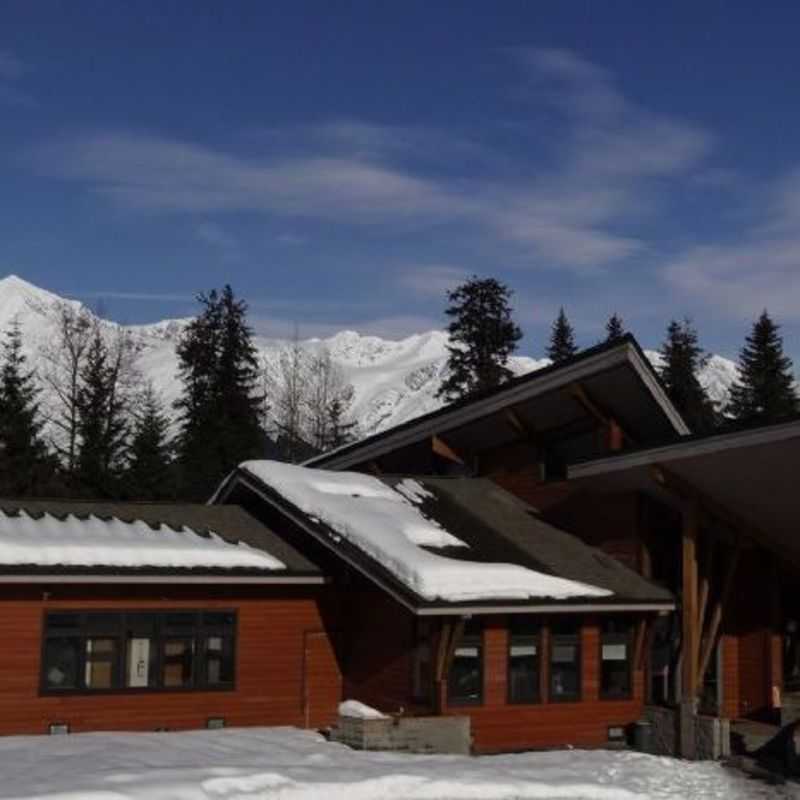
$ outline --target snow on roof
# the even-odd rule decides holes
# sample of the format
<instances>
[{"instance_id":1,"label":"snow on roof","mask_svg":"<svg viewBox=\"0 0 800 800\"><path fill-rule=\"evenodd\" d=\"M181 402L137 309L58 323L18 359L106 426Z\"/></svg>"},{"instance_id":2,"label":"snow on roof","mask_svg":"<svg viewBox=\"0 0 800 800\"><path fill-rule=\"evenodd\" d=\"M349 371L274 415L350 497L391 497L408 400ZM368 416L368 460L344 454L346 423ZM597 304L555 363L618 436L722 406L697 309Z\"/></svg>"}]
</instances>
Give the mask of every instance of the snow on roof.
<instances>
[{"instance_id":1,"label":"snow on roof","mask_svg":"<svg viewBox=\"0 0 800 800\"><path fill-rule=\"evenodd\" d=\"M425 599L455 602L467 600L592 597L607 596L613 593L604 589L542 573L516 564L468 561L460 553L458 558L450 558L424 548L467 547L465 543L451 534L436 522L425 517L418 507L423 498L432 496L424 487L409 478L402 482L398 492L374 477L358 473L318 470L270 461L247 461L240 466L314 520L323 522L336 533L380 563L400 581Z\"/></svg>"},{"instance_id":2,"label":"snow on roof","mask_svg":"<svg viewBox=\"0 0 800 800\"><path fill-rule=\"evenodd\" d=\"M102 519L96 516L78 517L72 514L59 518L46 513L35 518L21 508L17 513L9 514L0 509L0 566L20 565L84 567L94 566L128 568L189 568L282 570L286 566L273 556L242 543L232 544L210 531L206 536L184 526L179 531L163 524L154 527L140 520L128 522L114 518Z\"/></svg>"}]
</instances>

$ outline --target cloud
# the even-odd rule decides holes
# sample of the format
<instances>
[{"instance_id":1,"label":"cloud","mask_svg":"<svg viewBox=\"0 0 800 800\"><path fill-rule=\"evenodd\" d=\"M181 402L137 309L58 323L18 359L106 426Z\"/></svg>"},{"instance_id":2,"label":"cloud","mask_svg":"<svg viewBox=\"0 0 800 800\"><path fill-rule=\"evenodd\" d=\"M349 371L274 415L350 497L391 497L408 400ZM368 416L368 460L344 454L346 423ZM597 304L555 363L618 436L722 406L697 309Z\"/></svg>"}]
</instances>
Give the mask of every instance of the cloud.
<instances>
[{"instance_id":1,"label":"cloud","mask_svg":"<svg viewBox=\"0 0 800 800\"><path fill-rule=\"evenodd\" d=\"M795 322L800 321L800 166L773 182L764 191L757 211L748 224L740 227L738 235L724 243L698 244L686 248L664 265L662 274L666 283L686 297L706 304L725 316L735 319L752 319L765 307L778 317Z\"/></svg>"},{"instance_id":2,"label":"cloud","mask_svg":"<svg viewBox=\"0 0 800 800\"><path fill-rule=\"evenodd\" d=\"M199 241L213 249L224 261L235 261L241 259L242 251L239 240L217 223L206 221L197 224L194 229L194 234Z\"/></svg>"},{"instance_id":3,"label":"cloud","mask_svg":"<svg viewBox=\"0 0 800 800\"><path fill-rule=\"evenodd\" d=\"M256 333L260 336L271 338L289 339L293 337L295 329L301 339L316 338L327 338L343 331L353 330L364 336L376 336L388 339L399 339L432 330L440 330L443 326L441 320L432 317L413 315L402 315L373 318L356 318L333 322L319 321L310 321L306 318L302 318L302 323L298 325L298 319L256 316L252 315L249 320Z\"/></svg>"},{"instance_id":4,"label":"cloud","mask_svg":"<svg viewBox=\"0 0 800 800\"><path fill-rule=\"evenodd\" d=\"M436 297L443 299L449 291L455 288L469 278L471 274L468 270L455 266L443 264L424 264L422 265L405 265L398 270L397 285L402 288L424 297Z\"/></svg>"}]
</instances>

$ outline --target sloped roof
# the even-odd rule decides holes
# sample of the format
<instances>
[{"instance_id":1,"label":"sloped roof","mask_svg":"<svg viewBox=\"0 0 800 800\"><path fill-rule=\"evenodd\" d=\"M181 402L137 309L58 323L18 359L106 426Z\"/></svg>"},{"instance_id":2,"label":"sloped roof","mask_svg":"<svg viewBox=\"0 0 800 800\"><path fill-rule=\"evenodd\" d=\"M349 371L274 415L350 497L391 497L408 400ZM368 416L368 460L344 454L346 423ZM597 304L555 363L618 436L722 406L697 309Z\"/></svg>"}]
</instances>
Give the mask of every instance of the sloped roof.
<instances>
[{"instance_id":1,"label":"sloped roof","mask_svg":"<svg viewBox=\"0 0 800 800\"><path fill-rule=\"evenodd\" d=\"M202 504L153 503L123 503L91 501L0 499L0 581L15 575L51 575L162 578L166 580L200 575L244 579L248 577L283 581L296 578L320 578L319 569L266 526L238 506L210 506Z\"/></svg>"},{"instance_id":2,"label":"sloped roof","mask_svg":"<svg viewBox=\"0 0 800 800\"><path fill-rule=\"evenodd\" d=\"M641 442L659 441L688 434L690 430L668 397L661 380L634 337L628 333L619 340L585 349L572 358L515 378L495 389L460 400L358 441L314 457L304 463L310 467L337 469L352 468L436 434L445 432L455 435L458 442L459 431L467 431L467 437L476 435L476 423L498 417L498 431L507 426L501 413L513 407L518 416L540 433L550 427L563 427L571 421L587 415L578 402L564 395L564 389L578 382L628 431L635 433ZM511 427L505 435L510 440L518 435Z\"/></svg>"},{"instance_id":3,"label":"sloped roof","mask_svg":"<svg viewBox=\"0 0 800 800\"><path fill-rule=\"evenodd\" d=\"M282 490L281 480L270 480L268 461L244 464L231 475L217 494L218 503L244 488L301 528L314 542L323 544L334 556L364 574L417 614L469 613L536 610L550 611L590 608L594 610L637 609L665 609L673 607L672 594L573 536L544 522L531 507L487 479L459 478L433 478L425 476L370 476L305 469L316 478L353 476L353 518L343 517L339 499L347 484L340 482L330 488L330 503L338 506L336 513L328 514L317 497L311 506L294 492ZM420 546L449 562L440 566L451 575L458 574L458 561L465 561L464 580L468 583L476 565L484 565L488 575L504 565L564 582L583 585L589 591L520 596L520 587L525 585L516 574L513 593L500 583L493 590L491 582L481 581L481 591L472 599L451 599L459 594L433 596L424 589L430 584L409 579L407 570L398 568L392 551L377 549L354 532L359 499L367 493L375 498L381 494L364 481L398 490L404 497L409 498L409 485L420 514L419 526L431 523L462 546ZM374 507L364 517L384 539L388 532L402 537L403 531L393 518L382 522ZM282 472L286 465L277 465L275 471ZM393 513L388 504L386 514Z\"/></svg>"}]
</instances>

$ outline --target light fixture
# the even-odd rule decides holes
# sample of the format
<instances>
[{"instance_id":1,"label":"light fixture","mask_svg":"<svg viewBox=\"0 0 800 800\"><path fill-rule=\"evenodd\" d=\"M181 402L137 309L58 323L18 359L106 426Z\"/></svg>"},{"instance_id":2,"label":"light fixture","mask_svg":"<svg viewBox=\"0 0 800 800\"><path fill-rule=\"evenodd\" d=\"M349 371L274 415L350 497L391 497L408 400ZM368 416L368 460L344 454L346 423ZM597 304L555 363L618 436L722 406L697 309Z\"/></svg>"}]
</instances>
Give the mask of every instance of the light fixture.
<instances>
[{"instance_id":1,"label":"light fixture","mask_svg":"<svg viewBox=\"0 0 800 800\"><path fill-rule=\"evenodd\" d=\"M48 730L50 735L64 735L70 733L70 728L68 723L61 722L49 723Z\"/></svg>"},{"instance_id":2,"label":"light fixture","mask_svg":"<svg viewBox=\"0 0 800 800\"><path fill-rule=\"evenodd\" d=\"M207 719L206 727L210 730L216 730L221 729L225 727L225 719L222 717L211 717Z\"/></svg>"}]
</instances>

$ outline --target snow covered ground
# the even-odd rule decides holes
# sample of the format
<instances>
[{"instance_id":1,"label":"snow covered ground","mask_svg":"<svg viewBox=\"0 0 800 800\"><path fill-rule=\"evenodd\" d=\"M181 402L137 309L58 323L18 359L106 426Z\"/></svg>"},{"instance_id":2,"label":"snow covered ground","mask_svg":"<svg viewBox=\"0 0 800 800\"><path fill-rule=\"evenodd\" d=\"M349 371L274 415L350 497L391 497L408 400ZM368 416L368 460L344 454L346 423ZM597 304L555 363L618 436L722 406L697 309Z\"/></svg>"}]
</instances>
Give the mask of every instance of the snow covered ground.
<instances>
[{"instance_id":1,"label":"snow covered ground","mask_svg":"<svg viewBox=\"0 0 800 800\"><path fill-rule=\"evenodd\" d=\"M376 800L670 800L734 800L800 797L794 787L770 787L713 763L687 763L628 752L566 751L474 758L455 756L423 756L354 752L341 745L331 744L315 733L289 728L253 728L179 733L100 733L63 736L0 738L0 798L37 798L51 800Z\"/></svg>"}]
</instances>

